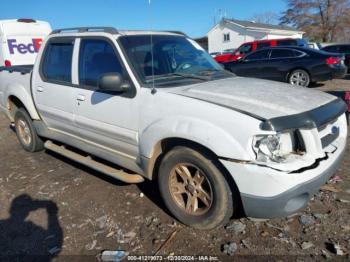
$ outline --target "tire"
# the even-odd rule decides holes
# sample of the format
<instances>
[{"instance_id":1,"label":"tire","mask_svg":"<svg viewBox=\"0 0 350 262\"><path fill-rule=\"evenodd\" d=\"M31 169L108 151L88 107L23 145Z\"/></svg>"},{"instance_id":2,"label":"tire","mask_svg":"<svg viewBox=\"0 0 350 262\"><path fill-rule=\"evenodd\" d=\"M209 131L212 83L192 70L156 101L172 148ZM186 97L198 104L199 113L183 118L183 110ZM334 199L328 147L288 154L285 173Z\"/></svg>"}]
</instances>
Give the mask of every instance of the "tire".
<instances>
[{"instance_id":1,"label":"tire","mask_svg":"<svg viewBox=\"0 0 350 262\"><path fill-rule=\"evenodd\" d=\"M15 128L18 140L23 148L25 150L29 152L36 152L40 151L44 149L44 144L40 137L38 135L33 125L32 119L30 117L26 110L22 108L21 108L19 109L18 109L15 115Z\"/></svg>"},{"instance_id":2,"label":"tire","mask_svg":"<svg viewBox=\"0 0 350 262\"><path fill-rule=\"evenodd\" d=\"M161 162L159 169L158 180L160 192L166 206L175 217L183 223L194 228L207 230L218 227L228 222L232 215L235 208L233 204L232 193L230 188L224 176L217 167L214 162L199 152L189 148L180 146L174 148L166 154Z\"/></svg>"},{"instance_id":3,"label":"tire","mask_svg":"<svg viewBox=\"0 0 350 262\"><path fill-rule=\"evenodd\" d=\"M311 81L311 79L309 73L304 70L300 69L296 69L289 74L288 78L288 82L293 85L303 87L308 87Z\"/></svg>"}]
</instances>

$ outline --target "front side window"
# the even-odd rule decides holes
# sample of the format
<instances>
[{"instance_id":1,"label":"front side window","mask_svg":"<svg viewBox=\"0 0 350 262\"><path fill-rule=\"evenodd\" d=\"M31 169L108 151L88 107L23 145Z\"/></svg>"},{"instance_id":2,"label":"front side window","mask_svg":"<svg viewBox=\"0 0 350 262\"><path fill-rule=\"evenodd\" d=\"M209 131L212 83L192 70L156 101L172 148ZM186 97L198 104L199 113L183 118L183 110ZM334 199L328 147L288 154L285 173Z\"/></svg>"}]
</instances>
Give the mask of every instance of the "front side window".
<instances>
[{"instance_id":1,"label":"front side window","mask_svg":"<svg viewBox=\"0 0 350 262\"><path fill-rule=\"evenodd\" d=\"M46 80L50 81L54 81L71 83L71 76L73 48L74 46L73 41L69 42L60 42L62 43L55 42L49 43L45 51L44 58L42 66L42 73Z\"/></svg>"},{"instance_id":2,"label":"front side window","mask_svg":"<svg viewBox=\"0 0 350 262\"><path fill-rule=\"evenodd\" d=\"M242 46L241 46L238 51L239 51L240 54L246 54L251 52L252 50L252 44L247 44Z\"/></svg>"},{"instance_id":3,"label":"front side window","mask_svg":"<svg viewBox=\"0 0 350 262\"><path fill-rule=\"evenodd\" d=\"M274 59L281 58L288 58L295 57L295 55L293 51L294 50L284 49L274 49L271 54L271 58L276 58Z\"/></svg>"},{"instance_id":4,"label":"front side window","mask_svg":"<svg viewBox=\"0 0 350 262\"><path fill-rule=\"evenodd\" d=\"M109 42L105 40L95 39L83 39L80 44L79 65L79 84L85 86L98 87L99 80L104 74L111 73L118 73L124 76L123 68L112 46Z\"/></svg>"},{"instance_id":5,"label":"front side window","mask_svg":"<svg viewBox=\"0 0 350 262\"><path fill-rule=\"evenodd\" d=\"M270 50L262 50L251 54L246 57L246 60L250 61L255 60L260 60L267 59L269 58L269 54Z\"/></svg>"},{"instance_id":6,"label":"front side window","mask_svg":"<svg viewBox=\"0 0 350 262\"><path fill-rule=\"evenodd\" d=\"M189 81L193 81L197 75L197 82L201 74L201 80L218 77L218 75L227 75L227 72L202 48L194 41L183 36L169 35L130 35L128 36L123 36L119 38L120 43L135 72L136 72L143 83L148 84L155 82L156 85L160 85L166 82L175 81L181 81L185 78Z\"/></svg>"}]
</instances>

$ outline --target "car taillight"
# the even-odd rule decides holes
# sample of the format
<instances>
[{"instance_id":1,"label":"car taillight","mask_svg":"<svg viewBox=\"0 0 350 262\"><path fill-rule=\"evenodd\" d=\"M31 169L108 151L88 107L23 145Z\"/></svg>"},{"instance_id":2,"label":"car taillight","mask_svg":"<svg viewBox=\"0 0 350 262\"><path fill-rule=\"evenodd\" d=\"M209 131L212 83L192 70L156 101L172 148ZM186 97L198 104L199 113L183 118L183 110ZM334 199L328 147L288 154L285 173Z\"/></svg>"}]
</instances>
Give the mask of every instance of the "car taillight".
<instances>
[{"instance_id":1,"label":"car taillight","mask_svg":"<svg viewBox=\"0 0 350 262\"><path fill-rule=\"evenodd\" d=\"M337 57L330 57L326 59L326 63L329 65L341 64L342 60L341 58Z\"/></svg>"},{"instance_id":2,"label":"car taillight","mask_svg":"<svg viewBox=\"0 0 350 262\"><path fill-rule=\"evenodd\" d=\"M12 66L11 61L7 60L5 60L5 66L8 67Z\"/></svg>"}]
</instances>

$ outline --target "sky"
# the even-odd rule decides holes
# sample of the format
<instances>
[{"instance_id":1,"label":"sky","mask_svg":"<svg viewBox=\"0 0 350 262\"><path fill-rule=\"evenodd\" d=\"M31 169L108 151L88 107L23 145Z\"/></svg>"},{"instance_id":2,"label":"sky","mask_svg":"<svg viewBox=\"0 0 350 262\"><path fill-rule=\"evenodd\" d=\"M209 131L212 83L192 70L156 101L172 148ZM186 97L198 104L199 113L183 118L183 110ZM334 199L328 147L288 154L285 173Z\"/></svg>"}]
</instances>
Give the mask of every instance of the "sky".
<instances>
[{"instance_id":1,"label":"sky","mask_svg":"<svg viewBox=\"0 0 350 262\"><path fill-rule=\"evenodd\" d=\"M84 26L113 26L120 29L138 29L171 30L182 31L192 37L200 37L205 35L212 27L214 23L214 17L219 20L220 14L220 8L222 14L226 14L226 17L238 19L249 19L255 14L270 12L281 13L286 7L285 0L151 0L151 8L149 5L149 0L17 0L15 1L9 0L7 1L1 1L0 19L29 18L48 21L52 25L53 29L62 28Z\"/></svg>"}]
</instances>

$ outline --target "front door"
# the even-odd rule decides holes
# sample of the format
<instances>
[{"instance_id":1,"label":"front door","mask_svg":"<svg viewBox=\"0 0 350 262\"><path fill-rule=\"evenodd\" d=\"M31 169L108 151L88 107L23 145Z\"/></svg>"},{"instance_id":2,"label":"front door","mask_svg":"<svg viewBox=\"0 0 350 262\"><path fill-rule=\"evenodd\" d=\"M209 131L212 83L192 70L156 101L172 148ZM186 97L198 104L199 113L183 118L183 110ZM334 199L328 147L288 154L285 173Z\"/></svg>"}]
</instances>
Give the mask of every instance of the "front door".
<instances>
[{"instance_id":1,"label":"front door","mask_svg":"<svg viewBox=\"0 0 350 262\"><path fill-rule=\"evenodd\" d=\"M123 65L113 42L109 39L105 38L82 38L80 42L79 54L78 73L79 84L75 94L76 116L75 121L77 126L79 127L80 137L96 146L101 148L131 159L136 158L138 151L138 112L136 100L136 91L134 87L125 93L116 93L99 90L99 81L102 76L108 73L119 73L127 81L131 81Z\"/></svg>"}]
</instances>

